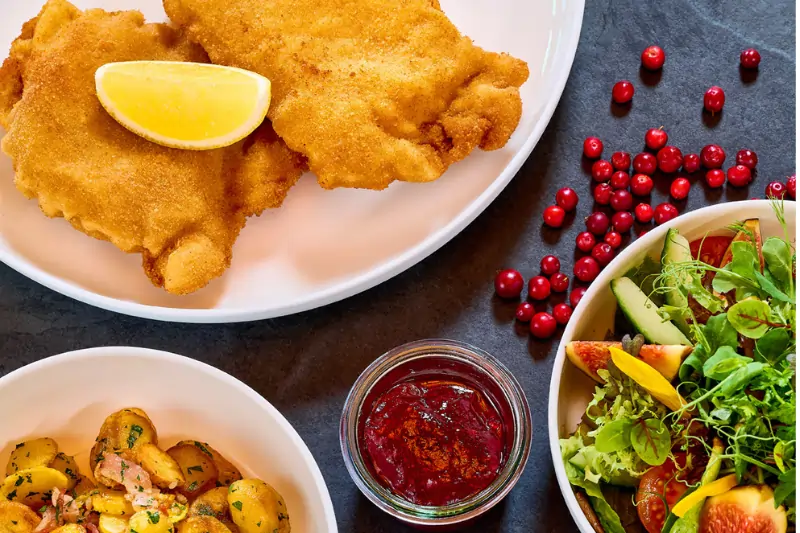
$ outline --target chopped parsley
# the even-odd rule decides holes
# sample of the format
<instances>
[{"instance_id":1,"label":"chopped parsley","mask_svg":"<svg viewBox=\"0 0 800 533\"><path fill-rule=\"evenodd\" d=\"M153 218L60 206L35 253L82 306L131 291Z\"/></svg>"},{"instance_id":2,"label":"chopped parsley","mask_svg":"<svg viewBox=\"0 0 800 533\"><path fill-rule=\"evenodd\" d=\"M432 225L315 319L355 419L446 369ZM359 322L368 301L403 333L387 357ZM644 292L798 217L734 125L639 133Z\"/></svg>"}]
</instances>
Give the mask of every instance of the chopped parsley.
<instances>
[{"instance_id":1,"label":"chopped parsley","mask_svg":"<svg viewBox=\"0 0 800 533\"><path fill-rule=\"evenodd\" d=\"M32 474L26 474L25 477L26 482L32 484Z\"/></svg>"},{"instance_id":2,"label":"chopped parsley","mask_svg":"<svg viewBox=\"0 0 800 533\"><path fill-rule=\"evenodd\" d=\"M233 493L237 491L238 490L234 488L233 485L230 485L229 488L229 493Z\"/></svg>"},{"instance_id":3,"label":"chopped parsley","mask_svg":"<svg viewBox=\"0 0 800 533\"><path fill-rule=\"evenodd\" d=\"M240 511L242 511L243 505L241 501L236 501L232 503L232 505L233 507Z\"/></svg>"},{"instance_id":4,"label":"chopped parsley","mask_svg":"<svg viewBox=\"0 0 800 533\"><path fill-rule=\"evenodd\" d=\"M130 527L129 533L138 533L135 529L131 528Z\"/></svg>"},{"instance_id":5,"label":"chopped parsley","mask_svg":"<svg viewBox=\"0 0 800 533\"><path fill-rule=\"evenodd\" d=\"M210 505L206 504L199 504L198 507L197 511L199 515L211 516L215 516L215 514L213 510Z\"/></svg>"},{"instance_id":6,"label":"chopped parsley","mask_svg":"<svg viewBox=\"0 0 800 533\"><path fill-rule=\"evenodd\" d=\"M8 500L12 500L16 497L17 493L16 489L7 494L7 498Z\"/></svg>"},{"instance_id":7,"label":"chopped parsley","mask_svg":"<svg viewBox=\"0 0 800 533\"><path fill-rule=\"evenodd\" d=\"M103 451L101 451L96 455L95 460L95 462L98 463L102 462L104 460L104 456Z\"/></svg>"},{"instance_id":8,"label":"chopped parsley","mask_svg":"<svg viewBox=\"0 0 800 533\"><path fill-rule=\"evenodd\" d=\"M199 442L200 441L194 441L194 445L199 448L202 452L209 456L213 458L213 454L208 450L204 444Z\"/></svg>"},{"instance_id":9,"label":"chopped parsley","mask_svg":"<svg viewBox=\"0 0 800 533\"><path fill-rule=\"evenodd\" d=\"M256 527L261 527L262 521L260 521L256 524L258 526Z\"/></svg>"},{"instance_id":10,"label":"chopped parsley","mask_svg":"<svg viewBox=\"0 0 800 533\"><path fill-rule=\"evenodd\" d=\"M134 445L138 439L143 433L143 429L141 426L133 424L131 427L127 441L128 447L130 450Z\"/></svg>"},{"instance_id":11,"label":"chopped parsley","mask_svg":"<svg viewBox=\"0 0 800 533\"><path fill-rule=\"evenodd\" d=\"M77 477L75 473L69 468L66 468L65 470L65 474L69 477L73 479L76 479Z\"/></svg>"},{"instance_id":12,"label":"chopped parsley","mask_svg":"<svg viewBox=\"0 0 800 533\"><path fill-rule=\"evenodd\" d=\"M23 443L16 444L15 449L18 449L24 446L25 445L24 441Z\"/></svg>"},{"instance_id":13,"label":"chopped parsley","mask_svg":"<svg viewBox=\"0 0 800 533\"><path fill-rule=\"evenodd\" d=\"M22 476L19 476L16 481L14 485L16 487L20 486L23 483L24 479Z\"/></svg>"},{"instance_id":14,"label":"chopped parsley","mask_svg":"<svg viewBox=\"0 0 800 533\"><path fill-rule=\"evenodd\" d=\"M147 511L147 513L148 519L151 524L155 524L159 523L160 519L160 512L158 511L153 512L149 511Z\"/></svg>"},{"instance_id":15,"label":"chopped parsley","mask_svg":"<svg viewBox=\"0 0 800 533\"><path fill-rule=\"evenodd\" d=\"M144 492L143 486L140 485L138 486L137 487L138 492Z\"/></svg>"},{"instance_id":16,"label":"chopped parsley","mask_svg":"<svg viewBox=\"0 0 800 533\"><path fill-rule=\"evenodd\" d=\"M44 514L46 511L48 506L46 504L39 509L39 513L40 513Z\"/></svg>"},{"instance_id":17,"label":"chopped parsley","mask_svg":"<svg viewBox=\"0 0 800 533\"><path fill-rule=\"evenodd\" d=\"M11 522L13 525L17 525L18 523L19 522L15 520L11 520Z\"/></svg>"},{"instance_id":18,"label":"chopped parsley","mask_svg":"<svg viewBox=\"0 0 800 533\"><path fill-rule=\"evenodd\" d=\"M30 452L27 452L26 454L26 458L29 458L30 456Z\"/></svg>"},{"instance_id":19,"label":"chopped parsley","mask_svg":"<svg viewBox=\"0 0 800 533\"><path fill-rule=\"evenodd\" d=\"M279 513L278 516L279 521L286 520L288 520L289 516L282 513Z\"/></svg>"},{"instance_id":20,"label":"chopped parsley","mask_svg":"<svg viewBox=\"0 0 800 533\"><path fill-rule=\"evenodd\" d=\"M197 481L193 481L187 488L187 490L191 492L196 490L198 485Z\"/></svg>"},{"instance_id":21,"label":"chopped parsley","mask_svg":"<svg viewBox=\"0 0 800 533\"><path fill-rule=\"evenodd\" d=\"M187 470L189 473L194 472L203 472L203 469L201 465L194 465L196 466L191 466L187 468Z\"/></svg>"},{"instance_id":22,"label":"chopped parsley","mask_svg":"<svg viewBox=\"0 0 800 533\"><path fill-rule=\"evenodd\" d=\"M124 481L125 477L125 472L129 467L129 466L125 461L121 461L121 467L120 474L123 481Z\"/></svg>"}]
</instances>

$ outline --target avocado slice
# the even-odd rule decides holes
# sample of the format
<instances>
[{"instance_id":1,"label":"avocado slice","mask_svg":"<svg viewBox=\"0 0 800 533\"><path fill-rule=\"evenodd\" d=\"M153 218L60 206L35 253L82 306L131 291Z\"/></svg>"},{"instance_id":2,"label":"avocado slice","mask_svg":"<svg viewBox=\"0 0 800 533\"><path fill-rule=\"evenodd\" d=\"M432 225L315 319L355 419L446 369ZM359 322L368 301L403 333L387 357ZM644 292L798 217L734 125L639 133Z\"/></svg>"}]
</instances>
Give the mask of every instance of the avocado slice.
<instances>
[{"instance_id":1,"label":"avocado slice","mask_svg":"<svg viewBox=\"0 0 800 533\"><path fill-rule=\"evenodd\" d=\"M678 229L670 228L667 233L661 257L662 266L666 266L673 263L687 262L692 260L690 245L687 239L679 233ZM683 287L685 281L691 281L691 279L679 281L675 275L666 275L667 284L672 288L665 295L666 303L671 306L679 308L684 308L688 307L688 295L684 292ZM684 335L689 336L690 334L689 324L685 321L676 321L676 325ZM691 276L687 272L684 277Z\"/></svg>"},{"instance_id":2,"label":"avocado slice","mask_svg":"<svg viewBox=\"0 0 800 533\"><path fill-rule=\"evenodd\" d=\"M638 332L642 334L648 341L655 344L691 346L691 342L672 322L663 319L659 313L659 308L630 278L622 277L611 281L611 289L617 299L620 308L625 315Z\"/></svg>"}]
</instances>

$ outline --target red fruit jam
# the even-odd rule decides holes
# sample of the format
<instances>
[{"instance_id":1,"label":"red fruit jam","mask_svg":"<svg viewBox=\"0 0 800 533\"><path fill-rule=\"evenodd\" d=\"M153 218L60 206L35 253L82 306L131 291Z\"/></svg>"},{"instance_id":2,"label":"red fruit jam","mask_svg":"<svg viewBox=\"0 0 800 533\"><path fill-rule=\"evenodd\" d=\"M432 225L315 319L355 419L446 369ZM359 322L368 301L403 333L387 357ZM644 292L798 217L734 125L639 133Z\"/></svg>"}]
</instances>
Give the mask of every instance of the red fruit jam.
<instances>
[{"instance_id":1,"label":"red fruit jam","mask_svg":"<svg viewBox=\"0 0 800 533\"><path fill-rule=\"evenodd\" d=\"M510 440L506 430L507 422L483 390L469 379L457 374L438 373L433 375L423 373L411 375L379 395L371 404L371 409L363 424L361 445L365 452L365 459L378 481L394 493L417 505L444 506L463 501L486 489L498 476L507 458L507 448Z\"/></svg>"}]
</instances>

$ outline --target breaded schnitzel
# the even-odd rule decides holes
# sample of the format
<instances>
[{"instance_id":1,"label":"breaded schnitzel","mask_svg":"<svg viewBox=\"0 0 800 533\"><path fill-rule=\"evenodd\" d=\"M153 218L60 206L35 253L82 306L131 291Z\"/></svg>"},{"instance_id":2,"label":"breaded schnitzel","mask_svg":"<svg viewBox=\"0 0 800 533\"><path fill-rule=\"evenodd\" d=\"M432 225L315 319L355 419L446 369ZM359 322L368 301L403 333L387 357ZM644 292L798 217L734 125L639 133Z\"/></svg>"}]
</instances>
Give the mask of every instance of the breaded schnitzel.
<instances>
[{"instance_id":1,"label":"breaded schnitzel","mask_svg":"<svg viewBox=\"0 0 800 533\"><path fill-rule=\"evenodd\" d=\"M504 147L522 115L518 88L528 77L527 64L508 55L484 51L461 34L440 9L437 0L163 0L166 12L174 23L188 32L189 37L203 46L214 63L250 69L271 79L274 97L268 115L275 129L290 148L306 156L322 187L384 188L394 180L425 182L438 179L451 163L462 159L477 147L488 150Z\"/></svg>"},{"instance_id":2,"label":"breaded schnitzel","mask_svg":"<svg viewBox=\"0 0 800 533\"><path fill-rule=\"evenodd\" d=\"M50 0L37 17L25 24L0 72L0 124L7 129L1 149L13 159L16 187L30 198L36 198L45 215L66 218L74 227L94 237L109 241L125 252L142 253L144 269L154 284L179 295L195 291L223 273L230 263L232 246L248 216L279 205L302 172L302 158L291 152L266 123L247 139L228 148L201 152L177 150L156 145L126 130L104 111L95 93L94 71L105 63L134 60L208 61L206 54L166 24L146 24L138 10L110 13L97 9L83 12L64 0Z\"/></svg>"}]
</instances>

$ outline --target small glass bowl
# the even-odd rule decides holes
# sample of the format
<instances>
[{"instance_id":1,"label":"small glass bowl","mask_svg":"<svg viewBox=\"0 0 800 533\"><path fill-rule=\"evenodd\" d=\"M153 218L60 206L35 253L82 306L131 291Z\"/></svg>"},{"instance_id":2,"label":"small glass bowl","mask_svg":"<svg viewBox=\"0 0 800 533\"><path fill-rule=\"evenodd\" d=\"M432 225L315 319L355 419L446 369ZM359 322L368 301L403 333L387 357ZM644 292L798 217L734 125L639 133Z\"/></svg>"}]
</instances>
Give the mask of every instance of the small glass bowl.
<instances>
[{"instance_id":1,"label":"small glass bowl","mask_svg":"<svg viewBox=\"0 0 800 533\"><path fill-rule=\"evenodd\" d=\"M517 482L523 471L529 456L531 441L531 417L529 407L522 388L506 367L488 353L462 342L438 339L427 339L406 344L389 351L377 359L359 376L347 397L340 422L340 442L344 459L350 476L361 491L371 502L390 515L410 524L423 527L450 526L475 519L501 501ZM445 506L427 506L417 505L396 495L382 485L374 476L364 457L359 433L374 401L381 394L396 384L412 377L428 377L456 376L476 386L492 401L503 419L507 438L505 462L497 477L487 488L466 500Z\"/></svg>"}]
</instances>

